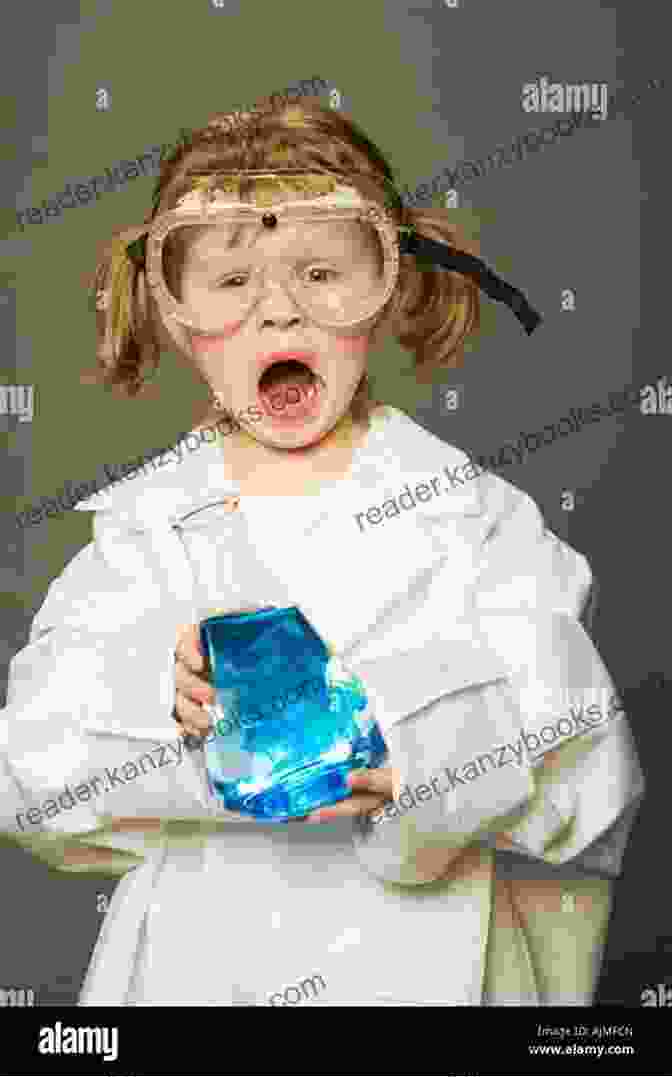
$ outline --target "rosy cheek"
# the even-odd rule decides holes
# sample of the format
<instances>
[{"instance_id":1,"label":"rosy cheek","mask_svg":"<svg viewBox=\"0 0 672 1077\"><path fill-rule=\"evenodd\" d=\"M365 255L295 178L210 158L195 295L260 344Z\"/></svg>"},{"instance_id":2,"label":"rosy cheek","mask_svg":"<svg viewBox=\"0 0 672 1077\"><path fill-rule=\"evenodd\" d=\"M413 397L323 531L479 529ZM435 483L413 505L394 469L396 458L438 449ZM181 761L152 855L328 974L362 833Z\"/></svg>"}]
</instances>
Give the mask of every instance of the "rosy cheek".
<instances>
[{"instance_id":1,"label":"rosy cheek","mask_svg":"<svg viewBox=\"0 0 672 1077\"><path fill-rule=\"evenodd\" d=\"M344 336L338 337L335 343L337 349L344 355L354 358L359 357L367 351L370 341L370 333L366 333L353 337Z\"/></svg>"},{"instance_id":2,"label":"rosy cheek","mask_svg":"<svg viewBox=\"0 0 672 1077\"><path fill-rule=\"evenodd\" d=\"M191 342L194 354L200 356L214 350L218 350L234 336L241 327L243 323L238 321L237 323L229 323L225 325L220 333L215 335L209 335L191 334Z\"/></svg>"}]
</instances>

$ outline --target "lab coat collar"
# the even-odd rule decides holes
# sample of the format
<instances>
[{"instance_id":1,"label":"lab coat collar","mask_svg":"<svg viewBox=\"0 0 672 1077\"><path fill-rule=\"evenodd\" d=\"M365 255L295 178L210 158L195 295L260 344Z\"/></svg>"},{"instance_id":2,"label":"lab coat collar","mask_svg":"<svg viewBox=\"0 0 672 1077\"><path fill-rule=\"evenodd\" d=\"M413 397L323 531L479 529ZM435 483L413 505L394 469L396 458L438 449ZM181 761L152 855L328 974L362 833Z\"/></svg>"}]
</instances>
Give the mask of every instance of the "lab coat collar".
<instances>
[{"instance_id":1,"label":"lab coat collar","mask_svg":"<svg viewBox=\"0 0 672 1077\"><path fill-rule=\"evenodd\" d=\"M219 505L228 497L239 495L237 484L226 475L219 439L204 441L198 431L192 430L181 439L156 469L150 464L132 478L113 484L78 503L74 509L99 513L97 523L137 532L184 526L202 510ZM363 511L402 491L406 482L427 481L447 469L464 468L469 459L466 453L432 435L397 408L381 404L372 414L367 438L355 454L349 475L330 486L318 497L292 498L305 526L308 517L321 517L335 498ZM419 517L442 517L446 515L480 515L484 507L479 484L471 481L451 489L443 476L443 495L415 508ZM255 504L275 502L275 496L247 498Z\"/></svg>"}]
</instances>

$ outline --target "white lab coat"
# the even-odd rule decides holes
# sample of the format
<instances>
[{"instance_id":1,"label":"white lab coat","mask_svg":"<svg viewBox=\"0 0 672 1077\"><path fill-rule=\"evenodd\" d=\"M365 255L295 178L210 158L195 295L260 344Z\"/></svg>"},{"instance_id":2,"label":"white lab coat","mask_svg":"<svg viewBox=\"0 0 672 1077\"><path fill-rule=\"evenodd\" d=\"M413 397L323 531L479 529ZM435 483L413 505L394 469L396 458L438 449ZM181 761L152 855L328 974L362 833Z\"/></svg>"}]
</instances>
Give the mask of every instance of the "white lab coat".
<instances>
[{"instance_id":1,"label":"white lab coat","mask_svg":"<svg viewBox=\"0 0 672 1077\"><path fill-rule=\"evenodd\" d=\"M545 529L537 505L524 493L495 475L447 481L468 459L392 407L375 411L367 441L355 456L350 474L313 497L243 497L234 513L222 501L238 489L226 476L221 446L190 435L161 467L117 484L76 507L95 511L92 540L52 584L32 627L29 643L11 662L7 706L0 716L0 827L59 871L102 871L122 876L100 931L79 1005L206 1004L590 1004L600 966L612 889L644 786L632 736L607 671L579 619L591 590L587 560ZM225 811L208 791L202 750L184 750L172 719L177 628L202 614L204 597L223 610L250 605L296 605L368 688L402 787L434 786L404 813L371 822L257 824ZM435 493L394 515L389 501L421 481ZM386 502L385 517L376 525L356 516ZM532 741L543 726L556 732L552 743ZM594 723L567 718L592 706Z\"/></svg>"}]
</instances>

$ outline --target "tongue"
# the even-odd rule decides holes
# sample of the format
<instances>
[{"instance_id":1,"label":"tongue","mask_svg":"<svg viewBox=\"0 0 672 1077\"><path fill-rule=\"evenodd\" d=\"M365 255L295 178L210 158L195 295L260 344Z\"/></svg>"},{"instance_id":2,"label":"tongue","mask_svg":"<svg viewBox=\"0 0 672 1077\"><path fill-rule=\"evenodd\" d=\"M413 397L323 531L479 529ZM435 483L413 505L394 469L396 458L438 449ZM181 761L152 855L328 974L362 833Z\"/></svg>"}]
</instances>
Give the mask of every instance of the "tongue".
<instances>
[{"instance_id":1,"label":"tongue","mask_svg":"<svg viewBox=\"0 0 672 1077\"><path fill-rule=\"evenodd\" d=\"M260 390L260 395L270 415L290 417L303 411L311 401L316 391L316 381L310 373L293 372L275 376L268 385Z\"/></svg>"}]
</instances>

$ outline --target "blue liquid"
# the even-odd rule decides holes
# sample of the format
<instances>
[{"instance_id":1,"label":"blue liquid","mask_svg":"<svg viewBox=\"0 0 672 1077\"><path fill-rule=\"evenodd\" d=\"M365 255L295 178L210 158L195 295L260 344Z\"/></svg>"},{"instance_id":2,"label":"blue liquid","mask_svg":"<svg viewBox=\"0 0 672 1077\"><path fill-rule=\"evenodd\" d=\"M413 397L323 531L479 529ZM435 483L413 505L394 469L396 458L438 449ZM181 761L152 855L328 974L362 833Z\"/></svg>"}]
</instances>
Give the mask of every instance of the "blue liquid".
<instances>
[{"instance_id":1,"label":"blue liquid","mask_svg":"<svg viewBox=\"0 0 672 1077\"><path fill-rule=\"evenodd\" d=\"M209 649L220 711L225 717L205 747L210 788L227 809L267 821L285 822L353 795L346 781L351 770L380 766L388 751L376 721L364 715L368 702L362 683L355 677L330 681L326 647L294 606L288 610L261 611L252 615L240 615L235 625L240 628L243 616L248 617L242 656L233 649L242 636L234 637L234 647L220 634L214 648L210 637ZM250 617L259 619L258 645L252 656L254 663L250 666ZM221 623L235 618L217 618L219 629L230 627ZM285 664L277 656L286 649L289 657ZM297 676L301 671L312 673L313 677Z\"/></svg>"},{"instance_id":2,"label":"blue liquid","mask_svg":"<svg viewBox=\"0 0 672 1077\"><path fill-rule=\"evenodd\" d=\"M278 722L268 721L244 728L239 747L272 762L272 771L261 780L265 788L259 789L260 780L251 773L230 781L216 778L217 764L210 768L212 789L228 810L249 814L261 819L282 821L303 816L320 807L335 803L352 795L346 779L351 770L379 766L386 754L386 746L377 724L372 719L358 720L357 711L365 708L360 696L347 699L347 694L338 688L329 692L330 697L341 695L338 715L307 702L302 709L304 721L286 721L280 731ZM217 751L217 737L214 741L213 756Z\"/></svg>"}]
</instances>

